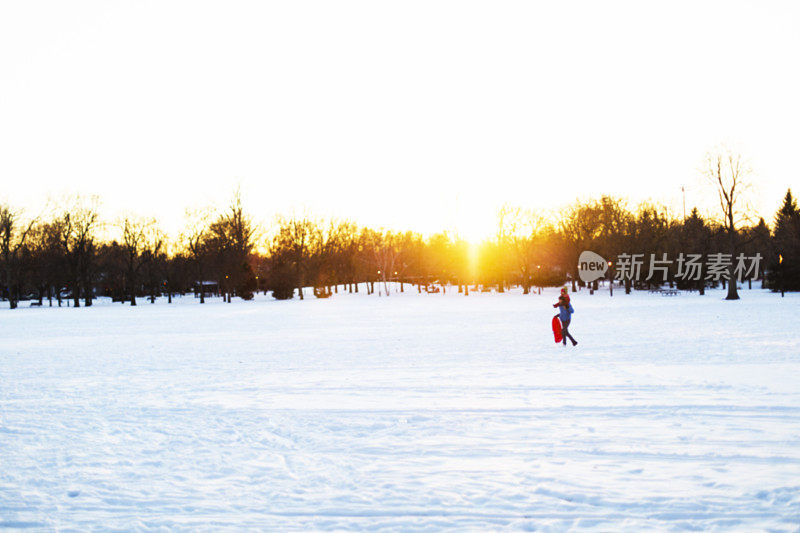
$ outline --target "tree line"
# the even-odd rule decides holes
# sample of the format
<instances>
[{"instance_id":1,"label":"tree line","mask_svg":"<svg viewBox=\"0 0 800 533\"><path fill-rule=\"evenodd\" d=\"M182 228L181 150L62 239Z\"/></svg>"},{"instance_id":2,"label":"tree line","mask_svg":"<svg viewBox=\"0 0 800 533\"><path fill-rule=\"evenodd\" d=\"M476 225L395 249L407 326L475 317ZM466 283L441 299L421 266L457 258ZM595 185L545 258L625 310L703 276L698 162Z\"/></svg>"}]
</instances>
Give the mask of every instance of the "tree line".
<instances>
[{"instance_id":1,"label":"tree line","mask_svg":"<svg viewBox=\"0 0 800 533\"><path fill-rule=\"evenodd\" d=\"M800 290L800 211L790 190L770 226L763 218L752 224L735 224L732 208L727 209L722 195L720 218L704 218L696 208L681 218L656 203L644 203L630 209L624 200L608 196L586 201L577 201L551 218L527 209L506 207L499 211L495 236L475 245L447 231L425 237L417 233L372 229L348 221L315 219L308 216L280 218L268 234L256 225L236 192L229 206L218 212L200 210L188 213L186 225L178 238L168 239L155 220L126 215L110 225L101 223L95 199L78 199L62 206L48 218L23 219L21 212L0 204L0 294L14 309L22 299L35 304L89 306L98 295L135 306L138 298L154 302L157 297L192 294L203 304L208 297L252 299L257 290L281 299L327 298L342 291L389 296L391 283L402 291L435 292L503 291L520 286L525 294L542 287L571 284L573 290L586 286L578 277L578 257L583 250L591 250L611 260L621 254L643 253L645 271L652 257L682 254L744 253L763 257L758 274L772 290ZM703 294L706 288L719 282L705 279L686 281L679 278L673 264L667 274L667 284ZM626 292L661 285L661 281L626 280L620 285ZM587 286L590 291L598 288L597 280ZM736 290L736 283L728 283L729 293Z\"/></svg>"}]
</instances>

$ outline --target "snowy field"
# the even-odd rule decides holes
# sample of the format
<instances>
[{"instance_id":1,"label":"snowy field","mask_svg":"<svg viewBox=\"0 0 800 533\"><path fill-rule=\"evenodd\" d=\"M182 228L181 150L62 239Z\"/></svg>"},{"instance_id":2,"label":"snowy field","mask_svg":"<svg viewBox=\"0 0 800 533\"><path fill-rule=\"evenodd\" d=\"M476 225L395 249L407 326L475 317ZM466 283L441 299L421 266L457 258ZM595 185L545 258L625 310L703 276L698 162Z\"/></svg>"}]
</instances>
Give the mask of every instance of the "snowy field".
<instances>
[{"instance_id":1,"label":"snowy field","mask_svg":"<svg viewBox=\"0 0 800 533\"><path fill-rule=\"evenodd\" d=\"M421 295L408 291L388 297L339 294L328 300L276 302L269 298L226 304L214 298L202 307L190 296L169 306L165 300L132 308L102 301L90 308L0 308L0 527L47 531L126 530L371 530L512 529L556 531L583 527L601 530L799 530L800 507L800 295L778 296L757 290L743 290L740 302L725 302L721 291L672 297L581 292L573 295L576 348L554 345L550 326L556 292L525 296L521 294Z\"/></svg>"}]
</instances>

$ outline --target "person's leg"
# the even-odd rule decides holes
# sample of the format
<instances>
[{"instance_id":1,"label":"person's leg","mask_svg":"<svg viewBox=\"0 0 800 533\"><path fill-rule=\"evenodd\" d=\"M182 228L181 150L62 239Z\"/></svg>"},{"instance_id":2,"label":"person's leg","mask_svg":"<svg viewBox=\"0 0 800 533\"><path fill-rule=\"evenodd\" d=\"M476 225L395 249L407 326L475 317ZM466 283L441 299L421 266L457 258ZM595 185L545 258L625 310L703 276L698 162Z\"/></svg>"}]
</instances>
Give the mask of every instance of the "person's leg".
<instances>
[{"instance_id":1,"label":"person's leg","mask_svg":"<svg viewBox=\"0 0 800 533\"><path fill-rule=\"evenodd\" d=\"M568 330L568 327L570 323L570 320L565 321L567 322L562 323L562 336L563 344L566 345L567 338L569 338L573 345L573 346L577 344L577 342L571 335Z\"/></svg>"},{"instance_id":2,"label":"person's leg","mask_svg":"<svg viewBox=\"0 0 800 533\"><path fill-rule=\"evenodd\" d=\"M573 345L573 346L577 344L577 342L571 335L568 331L562 331L564 342L566 345L566 339L569 338Z\"/></svg>"},{"instance_id":3,"label":"person's leg","mask_svg":"<svg viewBox=\"0 0 800 533\"><path fill-rule=\"evenodd\" d=\"M577 341L570 335L569 334L569 338L571 341L573 346L577 345Z\"/></svg>"}]
</instances>

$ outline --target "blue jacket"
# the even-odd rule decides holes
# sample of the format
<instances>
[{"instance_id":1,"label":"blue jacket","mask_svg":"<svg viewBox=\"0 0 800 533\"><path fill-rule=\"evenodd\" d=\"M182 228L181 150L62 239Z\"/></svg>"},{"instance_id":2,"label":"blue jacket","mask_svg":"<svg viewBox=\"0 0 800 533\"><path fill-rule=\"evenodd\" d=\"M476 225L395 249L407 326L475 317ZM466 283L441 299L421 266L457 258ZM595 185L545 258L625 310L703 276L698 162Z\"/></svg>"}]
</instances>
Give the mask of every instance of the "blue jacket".
<instances>
[{"instance_id":1,"label":"blue jacket","mask_svg":"<svg viewBox=\"0 0 800 533\"><path fill-rule=\"evenodd\" d=\"M559 319L564 322L571 320L571 315L575 312L570 302L567 307L559 306Z\"/></svg>"}]
</instances>

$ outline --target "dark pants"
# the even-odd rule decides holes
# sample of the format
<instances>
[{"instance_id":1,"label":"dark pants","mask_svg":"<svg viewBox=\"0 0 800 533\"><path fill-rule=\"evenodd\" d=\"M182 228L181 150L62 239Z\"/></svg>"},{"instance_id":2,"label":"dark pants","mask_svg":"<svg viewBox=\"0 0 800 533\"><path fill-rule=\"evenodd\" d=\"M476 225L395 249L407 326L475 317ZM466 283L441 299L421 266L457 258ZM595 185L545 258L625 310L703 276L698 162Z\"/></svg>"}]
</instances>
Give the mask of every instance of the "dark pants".
<instances>
[{"instance_id":1,"label":"dark pants","mask_svg":"<svg viewBox=\"0 0 800 533\"><path fill-rule=\"evenodd\" d=\"M566 320L561 322L562 326L562 330L563 344L566 345L568 337L574 346L577 342L571 335L568 330L568 327L570 323L570 320Z\"/></svg>"}]
</instances>

